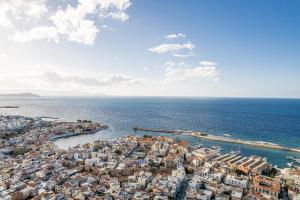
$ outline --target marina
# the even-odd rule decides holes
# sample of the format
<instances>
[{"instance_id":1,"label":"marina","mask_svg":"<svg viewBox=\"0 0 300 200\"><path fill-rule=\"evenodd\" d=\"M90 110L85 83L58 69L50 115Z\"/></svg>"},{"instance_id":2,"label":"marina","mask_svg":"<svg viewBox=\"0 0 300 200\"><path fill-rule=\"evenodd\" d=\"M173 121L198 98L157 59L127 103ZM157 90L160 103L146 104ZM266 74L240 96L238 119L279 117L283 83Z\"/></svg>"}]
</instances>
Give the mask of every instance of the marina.
<instances>
[{"instance_id":1,"label":"marina","mask_svg":"<svg viewBox=\"0 0 300 200\"><path fill-rule=\"evenodd\" d=\"M220 136L226 138L224 134L230 134L232 138L236 138L253 141L271 141L282 146L286 146L298 148L300 141L298 135L300 128L298 124L294 123L299 117L299 109L300 101L296 101L296 105L291 107L291 112L286 106L291 100L281 100L278 102L274 100L240 99L223 100L225 99L208 100L204 99L176 99L170 102L160 98L149 99L147 98L116 98L106 97L104 98L76 98L72 99L64 98L53 99L53 98L42 99L40 98L32 99L28 102L22 98L22 100L0 99L0 105L15 105L20 106L20 109L2 109L9 115L21 115L41 118L43 116L57 118L52 120L44 118L41 119L46 121L69 122L73 122L79 119L89 119L95 121L103 121L111 127L107 130L93 134L79 135L81 136L64 138L54 141L62 148L67 148L70 146L75 146L83 141L88 142L98 139L110 139L134 133L131 127L136 126L146 128L150 128L172 130L197 130L202 132ZM289 160L285 157L292 156L299 159L300 154L295 152L274 150L270 148L258 148L254 146L236 144L200 139L182 134L177 136L181 139L186 140L195 145L201 143L206 146L220 145L225 153L234 150L241 150L246 156L257 155L268 158L270 162L284 168ZM227 120L222 116L212 112L211 109L206 110L200 106L203 104L213 106L214 101L218 101L217 111L221 113L225 113L227 107L241 110L247 114L247 117L238 117L233 113L227 113ZM259 114L260 110L255 110L254 103L258 101L264 111L266 104L272 105L273 114L267 115ZM288 118L281 123L275 123L277 118L278 106L281 114ZM177 106L181 106L187 110L179 116L175 113L182 112L172 109ZM205 119L209 116L213 116L221 119L214 121ZM135 106L141 107L145 104L150 108L145 108L136 110L132 108ZM264 123L256 117L258 115L265 119ZM251 113L244 109L248 106L251 108ZM246 121L251 121L251 126L247 125ZM138 136L144 134L143 132L137 132ZM65 112L61 112L62 107L65 108ZM236 108L232 105L239 105ZM289 130L284 127L291 127ZM155 105L160 105L158 109ZM149 104L153 101L155 104ZM268 127L263 125L267 123Z\"/></svg>"},{"instance_id":2,"label":"marina","mask_svg":"<svg viewBox=\"0 0 300 200\"><path fill-rule=\"evenodd\" d=\"M0 200L300 200L300 44L300 1L172 1L96 0L55 1L45 0L0 0L0 67Z\"/></svg>"},{"instance_id":3,"label":"marina","mask_svg":"<svg viewBox=\"0 0 300 200\"><path fill-rule=\"evenodd\" d=\"M237 139L219 136L205 133L197 131L192 131L172 130L160 130L148 128L133 127L133 130L138 131L158 132L165 133L177 134L181 134L185 135L199 138L208 140L212 140L217 141L229 143L241 144L251 146L274 149L278 150L294 152L300 153L300 149L298 148L291 148L272 143L260 141L252 141Z\"/></svg>"},{"instance_id":4,"label":"marina","mask_svg":"<svg viewBox=\"0 0 300 200\"><path fill-rule=\"evenodd\" d=\"M64 138L72 137L76 136L89 134L93 134L98 132L109 128L107 125L104 125L94 130L86 132L82 132L70 133L61 134L56 136L51 137L50 140L53 141Z\"/></svg>"}]
</instances>

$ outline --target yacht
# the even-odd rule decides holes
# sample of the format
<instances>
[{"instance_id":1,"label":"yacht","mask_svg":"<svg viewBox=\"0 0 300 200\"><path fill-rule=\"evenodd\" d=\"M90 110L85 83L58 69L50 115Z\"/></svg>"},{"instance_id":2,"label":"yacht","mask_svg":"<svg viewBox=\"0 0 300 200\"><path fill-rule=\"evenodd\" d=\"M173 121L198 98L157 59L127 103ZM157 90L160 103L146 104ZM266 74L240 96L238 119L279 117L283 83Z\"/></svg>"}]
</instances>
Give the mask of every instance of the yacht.
<instances>
[{"instance_id":1,"label":"yacht","mask_svg":"<svg viewBox=\"0 0 300 200\"><path fill-rule=\"evenodd\" d=\"M211 148L215 150L221 152L219 151L223 151L223 149L219 146L212 146Z\"/></svg>"}]
</instances>

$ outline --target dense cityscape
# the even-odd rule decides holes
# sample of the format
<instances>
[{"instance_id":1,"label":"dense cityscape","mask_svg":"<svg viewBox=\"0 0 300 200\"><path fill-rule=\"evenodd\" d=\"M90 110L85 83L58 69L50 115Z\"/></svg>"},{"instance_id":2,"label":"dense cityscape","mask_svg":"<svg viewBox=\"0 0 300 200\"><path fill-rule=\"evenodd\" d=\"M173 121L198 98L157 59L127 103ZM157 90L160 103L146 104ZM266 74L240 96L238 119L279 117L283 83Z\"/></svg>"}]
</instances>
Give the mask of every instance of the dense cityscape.
<instances>
[{"instance_id":1,"label":"dense cityscape","mask_svg":"<svg viewBox=\"0 0 300 200\"><path fill-rule=\"evenodd\" d=\"M21 116L0 116L0 123L0 178L0 199L6 200L45 199L57 200L70 199L82 200L89 199L134 199L141 200L152 199L159 200L180 199L193 200L199 199L204 200L215 199L219 200L258 199L300 199L300 169L296 167L281 169L272 166L266 159L255 155L248 157L242 156L241 152L236 151L224 154L215 148L209 148L201 146L191 146L185 141L162 136L128 136L112 140L102 141L96 141L64 150L56 147L52 141L64 137L70 137L80 134L92 134L108 127L88 120L80 120L73 122L46 121L41 118L33 118Z\"/></svg>"},{"instance_id":2,"label":"dense cityscape","mask_svg":"<svg viewBox=\"0 0 300 200\"><path fill-rule=\"evenodd\" d=\"M95 0L0 0L0 200L300 200L300 0Z\"/></svg>"}]
</instances>

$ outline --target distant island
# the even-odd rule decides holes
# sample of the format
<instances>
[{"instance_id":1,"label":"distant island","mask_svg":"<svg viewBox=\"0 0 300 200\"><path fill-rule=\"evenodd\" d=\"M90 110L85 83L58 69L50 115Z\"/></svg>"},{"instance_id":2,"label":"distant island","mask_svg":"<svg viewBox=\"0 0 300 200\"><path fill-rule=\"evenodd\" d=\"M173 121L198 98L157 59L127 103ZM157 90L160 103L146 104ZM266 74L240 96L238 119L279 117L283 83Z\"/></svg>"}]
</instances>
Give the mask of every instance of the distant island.
<instances>
[{"instance_id":1,"label":"distant island","mask_svg":"<svg viewBox=\"0 0 300 200\"><path fill-rule=\"evenodd\" d=\"M28 93L22 93L8 94L0 94L0 98L3 97L39 97L41 96L32 93L26 92Z\"/></svg>"},{"instance_id":2,"label":"distant island","mask_svg":"<svg viewBox=\"0 0 300 200\"><path fill-rule=\"evenodd\" d=\"M0 106L0 108L19 108L19 106Z\"/></svg>"}]
</instances>

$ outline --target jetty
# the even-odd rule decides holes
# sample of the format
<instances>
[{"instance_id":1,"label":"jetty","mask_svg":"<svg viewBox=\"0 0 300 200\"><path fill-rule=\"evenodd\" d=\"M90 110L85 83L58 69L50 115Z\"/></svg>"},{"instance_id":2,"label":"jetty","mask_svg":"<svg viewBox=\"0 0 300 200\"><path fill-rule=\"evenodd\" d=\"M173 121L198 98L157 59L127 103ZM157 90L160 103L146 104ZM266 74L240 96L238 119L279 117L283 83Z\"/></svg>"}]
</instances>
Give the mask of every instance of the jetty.
<instances>
[{"instance_id":1,"label":"jetty","mask_svg":"<svg viewBox=\"0 0 300 200\"><path fill-rule=\"evenodd\" d=\"M55 120L59 120L59 118L57 117L45 116L41 116L42 119L46 119Z\"/></svg>"},{"instance_id":2,"label":"jetty","mask_svg":"<svg viewBox=\"0 0 300 200\"><path fill-rule=\"evenodd\" d=\"M171 133L175 134L178 132L174 130L167 130L153 129L147 128L133 127L133 130L138 131L143 131L154 132L167 133Z\"/></svg>"},{"instance_id":3,"label":"jetty","mask_svg":"<svg viewBox=\"0 0 300 200\"><path fill-rule=\"evenodd\" d=\"M300 148L294 148L286 147L276 144L267 142L259 141L254 141L237 139L219 136L217 135L208 134L203 132L197 131L192 131L172 130L167 130L155 129L147 128L133 127L133 130L138 131L156 132L165 133L176 134L180 134L199 138L207 140L211 140L229 143L232 143L245 145L258 147L265 148L274 149L278 150L295 152L300 153Z\"/></svg>"}]
</instances>

